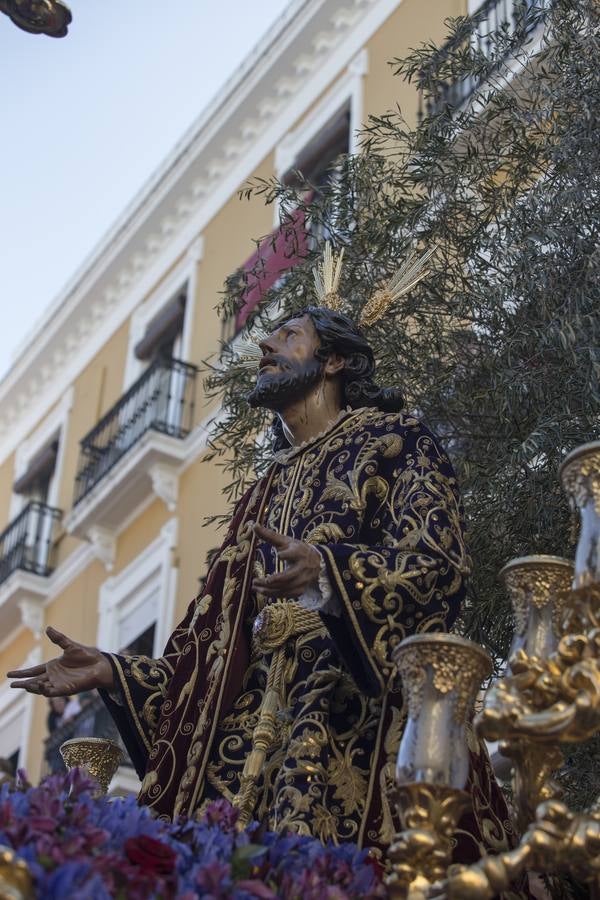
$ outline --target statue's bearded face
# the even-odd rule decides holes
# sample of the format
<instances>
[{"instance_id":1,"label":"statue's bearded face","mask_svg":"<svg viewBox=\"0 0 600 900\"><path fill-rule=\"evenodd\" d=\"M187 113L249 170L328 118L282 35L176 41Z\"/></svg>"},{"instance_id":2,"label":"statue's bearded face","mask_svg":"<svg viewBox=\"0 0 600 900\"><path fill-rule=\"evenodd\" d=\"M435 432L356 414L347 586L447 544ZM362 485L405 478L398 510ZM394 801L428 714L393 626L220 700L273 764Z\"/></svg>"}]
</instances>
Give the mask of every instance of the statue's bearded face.
<instances>
[{"instance_id":1,"label":"statue's bearded face","mask_svg":"<svg viewBox=\"0 0 600 900\"><path fill-rule=\"evenodd\" d=\"M248 401L252 407L263 407L279 413L293 403L307 395L323 377L323 362L315 357L315 352L319 345L318 335L309 316L302 316L286 322L275 330L270 336L259 344L264 355L260 361L255 387L248 397Z\"/></svg>"}]
</instances>

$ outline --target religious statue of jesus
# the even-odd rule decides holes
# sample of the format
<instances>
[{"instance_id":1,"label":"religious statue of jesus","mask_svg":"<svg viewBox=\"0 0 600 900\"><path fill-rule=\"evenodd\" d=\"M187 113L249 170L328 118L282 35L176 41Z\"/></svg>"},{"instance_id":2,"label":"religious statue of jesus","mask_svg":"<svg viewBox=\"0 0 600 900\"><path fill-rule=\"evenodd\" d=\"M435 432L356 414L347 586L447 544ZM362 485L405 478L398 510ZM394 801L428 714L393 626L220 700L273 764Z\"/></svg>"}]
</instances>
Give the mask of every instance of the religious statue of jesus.
<instances>
[{"instance_id":1,"label":"religious statue of jesus","mask_svg":"<svg viewBox=\"0 0 600 900\"><path fill-rule=\"evenodd\" d=\"M47 636L64 651L61 656L29 669L12 672L13 686L52 698L97 688L115 720L142 782L139 800L162 817L197 816L208 802L222 797L239 807L242 825L255 818L275 830L289 829L333 842L352 841L380 852L388 847L399 825L389 796L394 777L395 758L405 719L405 706L391 651L408 635L449 629L459 613L471 564L464 541L461 499L452 466L437 440L416 416L405 412L398 390L376 386L374 353L358 324L336 307L335 283L325 291L321 282L320 305L309 305L277 326L261 341L256 383L247 401L275 412L273 460L267 472L238 501L225 540L211 564L202 593L192 602L159 658L102 653L48 627ZM478 858L482 849L500 852L510 841L509 816L482 749L473 741L470 786L474 807L457 832L457 855L463 863Z\"/></svg>"}]
</instances>

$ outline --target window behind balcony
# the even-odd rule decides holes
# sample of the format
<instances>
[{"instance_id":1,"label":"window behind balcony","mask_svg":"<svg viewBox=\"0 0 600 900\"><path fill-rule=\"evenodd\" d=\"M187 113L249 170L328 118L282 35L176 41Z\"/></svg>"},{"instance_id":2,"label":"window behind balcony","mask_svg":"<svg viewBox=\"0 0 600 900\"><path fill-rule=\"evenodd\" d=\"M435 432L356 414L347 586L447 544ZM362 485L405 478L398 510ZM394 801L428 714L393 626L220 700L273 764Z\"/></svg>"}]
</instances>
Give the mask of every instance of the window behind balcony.
<instances>
[{"instance_id":1,"label":"window behind balcony","mask_svg":"<svg viewBox=\"0 0 600 900\"><path fill-rule=\"evenodd\" d=\"M134 348L135 357L143 363L149 366L155 359L165 359L180 358L182 338L185 318L186 304L186 289L180 292L155 316L147 324L144 335Z\"/></svg>"},{"instance_id":2,"label":"window behind balcony","mask_svg":"<svg viewBox=\"0 0 600 900\"><path fill-rule=\"evenodd\" d=\"M49 506L56 469L59 447L59 438L55 437L44 445L29 461L26 469L13 484L13 493L18 496L21 512L4 533L0 542L0 581L17 569L22 569L42 575L48 575L55 537L55 523L59 512Z\"/></svg>"},{"instance_id":3,"label":"window behind balcony","mask_svg":"<svg viewBox=\"0 0 600 900\"><path fill-rule=\"evenodd\" d=\"M23 497L26 502L33 500L44 504L48 502L50 488L55 472L59 446L59 439L55 438L40 450L30 461L25 472L16 480L13 486L13 491Z\"/></svg>"},{"instance_id":4,"label":"window behind balcony","mask_svg":"<svg viewBox=\"0 0 600 900\"><path fill-rule=\"evenodd\" d=\"M116 611L117 620L116 625L116 644L124 654L154 657L156 626L159 610L159 588L154 579L148 585L142 585L119 604Z\"/></svg>"},{"instance_id":5,"label":"window behind balcony","mask_svg":"<svg viewBox=\"0 0 600 900\"><path fill-rule=\"evenodd\" d=\"M296 188L307 183L317 192L329 181L337 177L336 164L340 156L349 152L350 144L350 106L348 102L332 118L302 149L296 156L294 161L282 178L283 183Z\"/></svg>"},{"instance_id":6,"label":"window behind balcony","mask_svg":"<svg viewBox=\"0 0 600 900\"><path fill-rule=\"evenodd\" d=\"M152 658L154 655L154 649L156 626L156 622L153 622L150 626L146 627L142 632L135 637L123 648L121 652L127 655L134 656L144 656Z\"/></svg>"},{"instance_id":7,"label":"window behind balcony","mask_svg":"<svg viewBox=\"0 0 600 900\"><path fill-rule=\"evenodd\" d=\"M187 302L187 285L183 285L146 323L141 335L131 347L132 363L129 376L136 375L118 405L118 409L102 435L94 437L95 449L103 457L97 463L95 476L103 474L151 428L179 437L183 434L186 394L190 394L190 369L181 363L182 344Z\"/></svg>"}]
</instances>

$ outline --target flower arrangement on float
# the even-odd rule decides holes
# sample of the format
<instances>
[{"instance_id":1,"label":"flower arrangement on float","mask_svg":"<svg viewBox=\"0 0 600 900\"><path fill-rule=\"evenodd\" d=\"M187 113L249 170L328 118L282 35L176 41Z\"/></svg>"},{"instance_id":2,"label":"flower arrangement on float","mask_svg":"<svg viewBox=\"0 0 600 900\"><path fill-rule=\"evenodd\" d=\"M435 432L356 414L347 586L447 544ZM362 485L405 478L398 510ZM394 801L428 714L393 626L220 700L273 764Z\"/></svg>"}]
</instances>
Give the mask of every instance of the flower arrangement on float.
<instances>
[{"instance_id":1,"label":"flower arrangement on float","mask_svg":"<svg viewBox=\"0 0 600 900\"><path fill-rule=\"evenodd\" d=\"M167 822L154 818L147 808L138 806L134 797L114 798L94 797L98 785L76 768L65 775L48 776L37 788L28 784L21 772L15 784L6 782L0 786L0 845L11 849L26 865L32 880L33 896L50 900L109 900L116 897L131 900L194 900L199 897L214 900L277 900L344 900L354 898L377 898L386 896L376 864L354 845L324 846L316 839L292 834L260 833L256 823L241 831L236 827L237 811L224 800L210 803L200 821Z\"/></svg>"}]
</instances>

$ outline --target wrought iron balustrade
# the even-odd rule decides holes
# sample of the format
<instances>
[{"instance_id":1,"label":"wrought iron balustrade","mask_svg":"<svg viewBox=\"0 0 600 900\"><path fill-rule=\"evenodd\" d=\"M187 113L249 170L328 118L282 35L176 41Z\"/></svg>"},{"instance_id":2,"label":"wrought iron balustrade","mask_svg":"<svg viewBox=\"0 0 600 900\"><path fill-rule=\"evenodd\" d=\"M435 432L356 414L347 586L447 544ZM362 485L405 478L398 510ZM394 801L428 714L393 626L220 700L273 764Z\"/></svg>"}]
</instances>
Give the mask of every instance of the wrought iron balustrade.
<instances>
[{"instance_id":1,"label":"wrought iron balustrade","mask_svg":"<svg viewBox=\"0 0 600 900\"><path fill-rule=\"evenodd\" d=\"M14 571L21 570L47 577L53 570L57 523L62 515L62 511L37 501L30 501L24 509L0 535L0 583L4 582Z\"/></svg>"},{"instance_id":2,"label":"wrought iron balustrade","mask_svg":"<svg viewBox=\"0 0 600 900\"><path fill-rule=\"evenodd\" d=\"M114 406L82 440L76 482L74 504L79 503L89 492L150 429L182 440L192 428L197 367L178 360L159 358L151 365Z\"/></svg>"},{"instance_id":3,"label":"wrought iron balustrade","mask_svg":"<svg viewBox=\"0 0 600 900\"><path fill-rule=\"evenodd\" d=\"M82 708L78 714L54 728L52 732L45 741L44 757L49 771L55 773L60 773L66 770L60 751L60 747L65 741L78 737L95 737L109 739L118 744L124 752L125 758L124 765L134 768L132 764L122 739L114 722L100 696L96 692L81 696Z\"/></svg>"},{"instance_id":4,"label":"wrought iron balustrade","mask_svg":"<svg viewBox=\"0 0 600 900\"><path fill-rule=\"evenodd\" d=\"M419 91L418 118L420 122L424 115L435 115L447 108L459 109L468 99L499 67L511 54L508 49L503 57L498 57L498 46L496 38L501 35L517 37L523 41L535 27L540 18L533 13L545 14L552 0L486 0L471 16L467 35L462 30L442 46L431 62L430 71L443 68L444 62L457 52L471 48L481 57L489 62L489 69L483 68L477 75L459 76L439 80L429 78L425 69L421 73L422 82L427 84L427 89Z\"/></svg>"}]
</instances>

